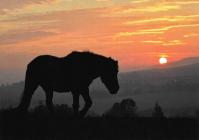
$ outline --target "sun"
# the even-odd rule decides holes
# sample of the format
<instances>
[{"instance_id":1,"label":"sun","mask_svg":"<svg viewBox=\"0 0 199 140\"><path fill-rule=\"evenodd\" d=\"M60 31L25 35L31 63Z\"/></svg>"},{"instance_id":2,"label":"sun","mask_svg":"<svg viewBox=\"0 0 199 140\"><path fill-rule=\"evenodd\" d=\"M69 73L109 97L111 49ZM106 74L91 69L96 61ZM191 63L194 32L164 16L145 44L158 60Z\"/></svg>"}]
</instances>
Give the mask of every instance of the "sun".
<instances>
[{"instance_id":1,"label":"sun","mask_svg":"<svg viewBox=\"0 0 199 140\"><path fill-rule=\"evenodd\" d=\"M166 57L163 57L159 58L159 63L162 64L166 64L167 62L167 58Z\"/></svg>"}]
</instances>

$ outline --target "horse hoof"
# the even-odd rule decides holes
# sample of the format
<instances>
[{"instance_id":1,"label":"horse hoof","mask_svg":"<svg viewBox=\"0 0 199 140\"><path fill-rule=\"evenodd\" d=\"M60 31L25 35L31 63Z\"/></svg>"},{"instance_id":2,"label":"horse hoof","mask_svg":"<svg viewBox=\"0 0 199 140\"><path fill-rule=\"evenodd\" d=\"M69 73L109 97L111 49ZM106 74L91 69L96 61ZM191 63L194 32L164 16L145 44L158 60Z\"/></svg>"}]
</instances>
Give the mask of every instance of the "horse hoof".
<instances>
[{"instance_id":1,"label":"horse hoof","mask_svg":"<svg viewBox=\"0 0 199 140\"><path fill-rule=\"evenodd\" d=\"M72 117L72 118L77 119L81 119L85 117L79 113L80 114L74 114Z\"/></svg>"},{"instance_id":2,"label":"horse hoof","mask_svg":"<svg viewBox=\"0 0 199 140\"><path fill-rule=\"evenodd\" d=\"M81 112L80 110L79 115L81 118L84 118L86 114L85 112Z\"/></svg>"}]
</instances>

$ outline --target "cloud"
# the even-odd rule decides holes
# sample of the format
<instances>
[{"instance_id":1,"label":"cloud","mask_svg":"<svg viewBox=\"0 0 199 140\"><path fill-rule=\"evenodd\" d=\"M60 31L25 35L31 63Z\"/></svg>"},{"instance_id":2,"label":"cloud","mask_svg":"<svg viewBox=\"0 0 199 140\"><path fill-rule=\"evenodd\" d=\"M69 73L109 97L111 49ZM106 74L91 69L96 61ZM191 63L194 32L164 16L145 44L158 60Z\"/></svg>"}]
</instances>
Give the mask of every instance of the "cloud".
<instances>
[{"instance_id":1,"label":"cloud","mask_svg":"<svg viewBox=\"0 0 199 140\"><path fill-rule=\"evenodd\" d=\"M7 11L15 9L21 8L27 5L37 4L41 5L40 4L48 3L53 1L57 1L55 0L1 0L0 5L0 14L6 13Z\"/></svg>"},{"instance_id":2,"label":"cloud","mask_svg":"<svg viewBox=\"0 0 199 140\"><path fill-rule=\"evenodd\" d=\"M199 1L197 0L191 0L187 1L189 0L184 1L186 0L182 1L184 0L179 1L175 0L166 0L165 2L173 4L185 5L189 5L192 4L190 5L195 4L199 4Z\"/></svg>"},{"instance_id":3,"label":"cloud","mask_svg":"<svg viewBox=\"0 0 199 140\"><path fill-rule=\"evenodd\" d=\"M186 44L186 43L180 40L170 40L168 41L164 40L166 41L160 40L146 40L144 41L140 41L143 43L156 44L158 44L164 46L174 46L179 45L177 46L182 45Z\"/></svg>"},{"instance_id":4,"label":"cloud","mask_svg":"<svg viewBox=\"0 0 199 140\"><path fill-rule=\"evenodd\" d=\"M107 2L111 0L109 0L95 0L98 2Z\"/></svg>"},{"instance_id":5,"label":"cloud","mask_svg":"<svg viewBox=\"0 0 199 140\"><path fill-rule=\"evenodd\" d=\"M118 38L123 37L127 37L135 35L140 35L153 34L162 34L165 32L159 31L136 31L134 32L120 32L118 33L113 37Z\"/></svg>"},{"instance_id":6,"label":"cloud","mask_svg":"<svg viewBox=\"0 0 199 140\"><path fill-rule=\"evenodd\" d=\"M141 42L145 43L148 43L161 44L163 43L163 41L157 40L148 40L144 41Z\"/></svg>"},{"instance_id":7,"label":"cloud","mask_svg":"<svg viewBox=\"0 0 199 140\"><path fill-rule=\"evenodd\" d=\"M0 44L2 45L6 45L20 42L32 40L33 38L33 40L40 39L43 37L54 35L55 35L55 33L42 31L16 31L12 33L8 33L6 34L0 35Z\"/></svg>"},{"instance_id":8,"label":"cloud","mask_svg":"<svg viewBox=\"0 0 199 140\"><path fill-rule=\"evenodd\" d=\"M149 0L135 0L131 1L131 3L135 4L136 3L141 3L151 1Z\"/></svg>"},{"instance_id":9,"label":"cloud","mask_svg":"<svg viewBox=\"0 0 199 140\"><path fill-rule=\"evenodd\" d=\"M142 5L141 7L139 6L135 8L135 7L131 5L132 6L125 6L120 8L113 13L113 15L125 15L134 13L135 15L138 12L152 12L150 13L157 12L161 12L173 10L177 10L181 8L180 7L179 5L171 5L163 3L158 4L154 4L153 2L152 6L146 5Z\"/></svg>"},{"instance_id":10,"label":"cloud","mask_svg":"<svg viewBox=\"0 0 199 140\"><path fill-rule=\"evenodd\" d=\"M131 3L137 4L138 3L151 2L151 3L154 2L162 2L172 4L189 5L187 4L199 4L199 1L197 0L166 0L162 1L156 0L132 0Z\"/></svg>"},{"instance_id":11,"label":"cloud","mask_svg":"<svg viewBox=\"0 0 199 140\"><path fill-rule=\"evenodd\" d=\"M198 18L199 16L199 15L187 15L183 16L168 16L156 18L144 19L140 20L128 21L123 24L129 25L138 24L144 24L153 22L166 21L170 22L185 21L191 21L195 19L196 21L197 19L195 18Z\"/></svg>"},{"instance_id":12,"label":"cloud","mask_svg":"<svg viewBox=\"0 0 199 140\"><path fill-rule=\"evenodd\" d=\"M51 54L61 56L73 50L89 50L106 55L115 56L125 67L132 66L136 63L126 62L129 60L129 56L133 55L132 59L138 59L141 53L145 52L149 53L153 51L156 53L164 52L169 50L186 53L190 52L194 54L199 53L198 48L197 50L198 37L193 37L197 32L199 27L198 20L198 9L188 6L172 4L166 4L162 1L158 3L149 2L143 3L131 3L128 5L114 5L109 6L103 6L110 2L97 2L94 0L94 5L90 3L81 9L81 7L77 0L75 0L67 3L74 4L74 7L65 8L66 2L62 3L60 2L51 3L50 6L47 4L39 6L35 6L22 9L20 14L13 12L0 19L0 45L1 43L0 54L3 51L12 53L13 56L19 52L28 53L34 53L34 55L47 54ZM103 8L95 8L100 5L105 7ZM90 0L86 0L81 2L83 3ZM174 47L179 45L184 47ZM137 52L138 56L134 57ZM126 10L128 12L121 13ZM167 46L175 46L173 47L165 47ZM75 1L78 6L75 6ZM114 15L113 13L119 13ZM40 8L38 12L38 7Z\"/></svg>"},{"instance_id":13,"label":"cloud","mask_svg":"<svg viewBox=\"0 0 199 140\"><path fill-rule=\"evenodd\" d=\"M156 39L158 37L160 37L160 35L165 36L166 33L169 35L168 37L166 38L172 37L176 37L180 35L178 32L181 31L183 36L183 30L184 29L191 29L195 27L199 27L199 24L186 24L184 25L174 25L162 27L156 28L146 29L142 29L142 28L132 32L119 32L115 34L113 38L116 40L119 39L124 38L131 39L132 35L135 38L139 36L140 36L141 40L142 39L146 38L147 35L150 35L150 38L153 38L155 35ZM174 41L166 42L161 44L165 46L177 45L186 44L183 42L178 42L176 40ZM152 43L159 44L162 42L158 41L154 41L148 40L150 41L140 41L146 43ZM172 35L170 35L172 33L168 33L166 32L169 31L172 29L173 29L172 32L173 31ZM188 35L186 35L183 37L188 37ZM196 36L196 34L192 35L195 36ZM143 38L141 37L146 36ZM178 29L180 30L175 30Z\"/></svg>"},{"instance_id":14,"label":"cloud","mask_svg":"<svg viewBox=\"0 0 199 140\"><path fill-rule=\"evenodd\" d=\"M192 34L187 34L183 36L186 38L199 36L199 34L197 33L190 33Z\"/></svg>"},{"instance_id":15,"label":"cloud","mask_svg":"<svg viewBox=\"0 0 199 140\"><path fill-rule=\"evenodd\" d=\"M162 44L164 46L174 46L179 45L177 46L182 45L186 44L187 43L180 41L182 40L172 40L167 42Z\"/></svg>"},{"instance_id":16,"label":"cloud","mask_svg":"<svg viewBox=\"0 0 199 140\"><path fill-rule=\"evenodd\" d=\"M199 24L181 24L183 25L178 25L168 26L161 28L147 29L142 30L140 31L152 32L156 32L167 31L174 28L178 28L191 27L199 27Z\"/></svg>"}]
</instances>

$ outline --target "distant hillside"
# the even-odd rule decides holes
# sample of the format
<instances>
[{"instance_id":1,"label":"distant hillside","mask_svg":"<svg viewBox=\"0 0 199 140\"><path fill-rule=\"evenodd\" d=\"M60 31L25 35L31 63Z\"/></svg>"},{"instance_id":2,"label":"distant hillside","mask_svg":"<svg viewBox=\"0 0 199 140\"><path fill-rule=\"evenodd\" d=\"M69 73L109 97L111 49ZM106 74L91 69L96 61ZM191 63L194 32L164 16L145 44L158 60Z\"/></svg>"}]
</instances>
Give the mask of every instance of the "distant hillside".
<instances>
[{"instance_id":1,"label":"distant hillside","mask_svg":"<svg viewBox=\"0 0 199 140\"><path fill-rule=\"evenodd\" d=\"M189 65L197 63L199 63L199 57L188 57L190 58L186 58L176 62L171 63L168 65L175 67Z\"/></svg>"},{"instance_id":2,"label":"distant hillside","mask_svg":"<svg viewBox=\"0 0 199 140\"><path fill-rule=\"evenodd\" d=\"M114 102L122 100L124 98L133 98L136 102L139 110L146 110L151 108L154 106L155 102L159 102L163 109L167 110L167 115L173 115L180 114L184 108L185 111L184 114L192 114L199 106L199 101L198 103L199 95L199 63L193 63L195 64L186 65L178 67L168 68L159 68L148 70L139 71L124 73L119 73L120 90L117 95L110 95L107 90L98 78L91 86L90 89L91 93L90 94L94 100L94 104L92 109L98 113L102 113L106 110L110 108ZM20 96L23 90L24 82L20 82L14 84L0 87L0 107L7 107L10 105L17 105L20 99ZM54 103L65 103L71 105L72 103L72 99L70 94L59 94L55 94ZM39 88L33 98L32 104L35 105L37 104L39 100L45 100L43 91ZM173 109L174 111L170 111ZM186 108L193 108L189 109ZM180 110L180 112L177 111Z\"/></svg>"}]
</instances>

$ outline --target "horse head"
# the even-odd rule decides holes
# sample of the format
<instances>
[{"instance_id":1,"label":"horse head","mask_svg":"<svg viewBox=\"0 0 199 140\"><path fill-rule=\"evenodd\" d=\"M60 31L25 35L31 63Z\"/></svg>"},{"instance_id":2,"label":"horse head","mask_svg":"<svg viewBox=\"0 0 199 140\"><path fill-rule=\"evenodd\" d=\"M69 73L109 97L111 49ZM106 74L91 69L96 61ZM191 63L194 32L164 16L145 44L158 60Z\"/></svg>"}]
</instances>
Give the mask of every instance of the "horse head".
<instances>
[{"instance_id":1,"label":"horse head","mask_svg":"<svg viewBox=\"0 0 199 140\"><path fill-rule=\"evenodd\" d=\"M116 61L109 57L107 61L108 62L104 64L103 69L103 70L100 77L102 82L104 83L106 87L109 91L112 94L116 94L118 92L119 88L118 77L117 79L118 71L118 61Z\"/></svg>"}]
</instances>

